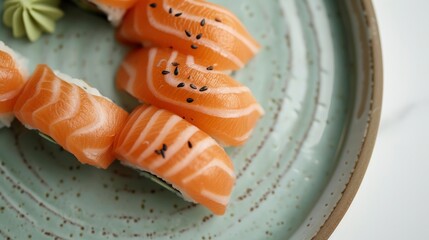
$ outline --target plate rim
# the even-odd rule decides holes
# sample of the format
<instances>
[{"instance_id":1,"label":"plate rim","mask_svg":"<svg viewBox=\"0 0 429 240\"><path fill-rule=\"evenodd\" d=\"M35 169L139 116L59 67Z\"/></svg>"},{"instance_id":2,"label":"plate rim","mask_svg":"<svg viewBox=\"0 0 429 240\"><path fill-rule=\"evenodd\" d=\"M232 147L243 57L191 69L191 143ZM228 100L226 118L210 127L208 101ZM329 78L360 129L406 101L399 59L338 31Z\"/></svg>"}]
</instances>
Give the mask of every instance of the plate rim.
<instances>
[{"instance_id":1,"label":"plate rim","mask_svg":"<svg viewBox=\"0 0 429 240\"><path fill-rule=\"evenodd\" d=\"M361 4L365 7L369 25L366 27L373 33L372 44L372 57L374 61L373 69L374 73L374 78L372 79L373 89L371 98L372 104L369 110L370 114L367 127L367 135L363 138L362 147L350 178L343 192L341 197L332 211L315 235L312 239L319 240L328 239L332 234L345 215L359 189L370 161L375 145L381 117L383 90L383 68L382 51L379 27L375 11L372 0L360 0Z\"/></svg>"},{"instance_id":2,"label":"plate rim","mask_svg":"<svg viewBox=\"0 0 429 240\"><path fill-rule=\"evenodd\" d=\"M370 19L368 28L371 32L376 33L372 39L373 43L371 47L373 51L371 56L374 60L374 64L373 68L374 72L374 78L372 79L373 89L370 99L373 103L370 109L370 113L367 128L368 133L363 140L361 149L352 174L349 180L341 197L337 202L330 214L312 239L328 239L334 231L344 216L351 204L359 188L364 176L370 160L374 147L380 122L382 101L383 83L383 74L382 55L379 31L377 24L375 11L374 10L372 0L360 0L359 2L366 8L367 18Z\"/></svg>"}]
</instances>

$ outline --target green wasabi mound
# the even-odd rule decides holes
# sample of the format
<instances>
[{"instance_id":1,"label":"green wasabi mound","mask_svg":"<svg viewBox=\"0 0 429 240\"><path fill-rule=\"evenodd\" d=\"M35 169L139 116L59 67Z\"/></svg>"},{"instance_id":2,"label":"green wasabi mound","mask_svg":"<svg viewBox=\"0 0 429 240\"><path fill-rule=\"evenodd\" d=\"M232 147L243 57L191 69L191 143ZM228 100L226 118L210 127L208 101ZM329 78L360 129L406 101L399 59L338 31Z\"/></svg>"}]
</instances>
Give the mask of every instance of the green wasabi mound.
<instances>
[{"instance_id":1,"label":"green wasabi mound","mask_svg":"<svg viewBox=\"0 0 429 240\"><path fill-rule=\"evenodd\" d=\"M26 37L33 42L40 38L43 32L50 33L55 32L55 24L57 20L61 18L64 14L58 7L60 0L4 0L3 4L4 8L3 15L3 22L6 26L12 28L13 36L17 38Z\"/></svg>"}]
</instances>

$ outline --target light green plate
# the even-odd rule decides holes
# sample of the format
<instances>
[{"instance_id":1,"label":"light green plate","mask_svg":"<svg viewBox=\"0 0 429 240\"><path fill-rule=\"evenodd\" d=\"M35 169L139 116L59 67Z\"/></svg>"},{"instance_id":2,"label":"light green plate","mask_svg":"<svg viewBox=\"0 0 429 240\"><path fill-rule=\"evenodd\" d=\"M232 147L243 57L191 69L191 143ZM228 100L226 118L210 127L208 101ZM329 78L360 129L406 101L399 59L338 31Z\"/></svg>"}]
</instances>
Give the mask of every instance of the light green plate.
<instances>
[{"instance_id":1,"label":"light green plate","mask_svg":"<svg viewBox=\"0 0 429 240\"><path fill-rule=\"evenodd\" d=\"M214 216L204 208L186 202L131 170L116 164L105 171L82 165L66 152L15 122L12 129L0 129L0 237L18 239L143 239L308 239L314 236L327 236L342 216L358 186L371 152L378 123L381 87L381 64L377 32L370 1L348 0L235 0L216 0L235 12L264 47L262 52L244 69L233 74L236 78L250 87L267 112L250 141L242 148L228 149L237 169L237 183L228 212L222 217ZM116 69L127 50L114 41L114 29L102 18L85 13L70 4L64 4L66 17L59 22L55 34L43 37L35 43L12 38L11 31L2 25L0 29L0 39L30 59L32 69L39 63L47 63L52 67L73 76L85 79L117 103L129 110L137 103L114 88L114 77Z\"/></svg>"}]
</instances>

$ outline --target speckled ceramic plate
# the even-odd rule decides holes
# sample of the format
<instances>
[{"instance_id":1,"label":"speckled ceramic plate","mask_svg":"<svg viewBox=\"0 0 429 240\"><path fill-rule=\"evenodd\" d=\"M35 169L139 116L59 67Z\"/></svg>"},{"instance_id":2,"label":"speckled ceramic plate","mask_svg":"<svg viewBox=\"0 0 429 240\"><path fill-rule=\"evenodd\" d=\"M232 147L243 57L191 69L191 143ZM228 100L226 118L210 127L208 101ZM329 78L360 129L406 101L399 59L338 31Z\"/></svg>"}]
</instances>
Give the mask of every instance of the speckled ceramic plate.
<instances>
[{"instance_id":1,"label":"speckled ceramic plate","mask_svg":"<svg viewBox=\"0 0 429 240\"><path fill-rule=\"evenodd\" d=\"M244 69L235 73L235 77L250 87L267 112L250 141L244 147L227 149L237 168L237 182L230 206L225 216L215 217L204 208L186 202L131 170L116 164L105 171L81 165L69 154L15 122L12 128L0 130L0 237L18 239L115 239L293 239L326 238L331 233L350 203L362 178L371 153L378 125L382 88L380 47L373 9L370 0L235 0L217 0L216 2L228 7L240 17L251 32L263 45L263 51ZM102 18L85 13L69 4L63 4L67 16L58 23L56 34L43 37L36 43L13 39L9 30L1 26L0 39L28 57L33 68L37 63L44 63L73 76L85 79L117 103L129 110L137 104L131 98L115 89L113 80L116 68L127 50L114 41L113 28Z\"/></svg>"}]
</instances>

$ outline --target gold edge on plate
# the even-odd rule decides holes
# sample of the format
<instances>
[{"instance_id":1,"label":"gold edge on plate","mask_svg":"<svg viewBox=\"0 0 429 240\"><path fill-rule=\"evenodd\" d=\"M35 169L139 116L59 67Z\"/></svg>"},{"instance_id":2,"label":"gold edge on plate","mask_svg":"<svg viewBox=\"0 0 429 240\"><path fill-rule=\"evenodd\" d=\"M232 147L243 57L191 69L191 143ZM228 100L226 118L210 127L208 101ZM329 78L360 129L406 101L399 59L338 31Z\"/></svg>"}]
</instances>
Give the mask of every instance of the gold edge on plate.
<instances>
[{"instance_id":1,"label":"gold edge on plate","mask_svg":"<svg viewBox=\"0 0 429 240\"><path fill-rule=\"evenodd\" d=\"M382 106L383 84L383 74L382 53L380 37L374 8L371 0L361 0L362 5L365 7L369 24L368 27L372 34L372 57L374 61L373 69L374 73L372 81L373 86L371 99L372 101L367 129L367 134L363 141L362 148L357 161L352 175L340 199L331 213L323 225L312 239L319 240L328 239L340 222L351 204L359 188L364 176L370 160L375 144L379 126Z\"/></svg>"}]
</instances>

